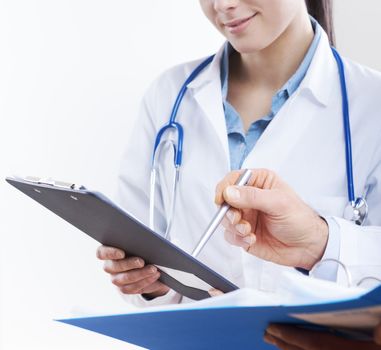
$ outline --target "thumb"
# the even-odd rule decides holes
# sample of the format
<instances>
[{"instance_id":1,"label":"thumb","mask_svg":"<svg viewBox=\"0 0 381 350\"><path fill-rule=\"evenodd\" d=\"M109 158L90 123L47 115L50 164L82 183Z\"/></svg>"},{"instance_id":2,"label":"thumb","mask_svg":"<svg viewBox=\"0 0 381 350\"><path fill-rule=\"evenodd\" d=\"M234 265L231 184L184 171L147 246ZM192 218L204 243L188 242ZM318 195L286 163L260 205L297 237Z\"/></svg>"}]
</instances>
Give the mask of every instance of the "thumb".
<instances>
[{"instance_id":1,"label":"thumb","mask_svg":"<svg viewBox=\"0 0 381 350\"><path fill-rule=\"evenodd\" d=\"M233 207L239 209L252 209L261 211L268 214L272 214L279 213L282 209L286 202L284 194L277 190L265 190L258 188L250 186L230 186L225 189L223 194L225 201Z\"/></svg>"}]
</instances>

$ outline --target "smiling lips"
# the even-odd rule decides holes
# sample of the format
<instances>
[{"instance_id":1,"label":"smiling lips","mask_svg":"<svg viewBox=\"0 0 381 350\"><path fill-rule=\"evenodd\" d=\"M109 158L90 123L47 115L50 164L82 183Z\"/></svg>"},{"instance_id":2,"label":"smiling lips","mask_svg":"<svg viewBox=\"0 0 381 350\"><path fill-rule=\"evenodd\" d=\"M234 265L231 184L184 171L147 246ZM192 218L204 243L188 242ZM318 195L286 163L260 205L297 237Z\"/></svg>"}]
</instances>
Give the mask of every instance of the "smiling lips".
<instances>
[{"instance_id":1,"label":"smiling lips","mask_svg":"<svg viewBox=\"0 0 381 350\"><path fill-rule=\"evenodd\" d=\"M228 29L230 33L234 34L238 34L245 30L246 28L249 24L252 18L253 19L255 17L256 13L248 17L241 19L234 20L223 24Z\"/></svg>"}]
</instances>

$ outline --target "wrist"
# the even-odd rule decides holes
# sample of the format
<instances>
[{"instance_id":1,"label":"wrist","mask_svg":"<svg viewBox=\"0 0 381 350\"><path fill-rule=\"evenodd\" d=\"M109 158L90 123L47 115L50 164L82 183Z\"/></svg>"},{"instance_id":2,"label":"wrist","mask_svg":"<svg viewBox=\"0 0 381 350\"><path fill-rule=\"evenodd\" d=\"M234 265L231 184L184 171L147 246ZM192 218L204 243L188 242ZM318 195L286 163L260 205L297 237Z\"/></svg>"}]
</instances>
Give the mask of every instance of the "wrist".
<instances>
[{"instance_id":1,"label":"wrist","mask_svg":"<svg viewBox=\"0 0 381 350\"><path fill-rule=\"evenodd\" d=\"M310 243L307 245L304 258L303 263L300 267L307 270L311 270L314 265L321 260L323 256L328 242L329 232L329 228L328 224L324 218L317 216L313 231L311 234L312 239Z\"/></svg>"}]
</instances>

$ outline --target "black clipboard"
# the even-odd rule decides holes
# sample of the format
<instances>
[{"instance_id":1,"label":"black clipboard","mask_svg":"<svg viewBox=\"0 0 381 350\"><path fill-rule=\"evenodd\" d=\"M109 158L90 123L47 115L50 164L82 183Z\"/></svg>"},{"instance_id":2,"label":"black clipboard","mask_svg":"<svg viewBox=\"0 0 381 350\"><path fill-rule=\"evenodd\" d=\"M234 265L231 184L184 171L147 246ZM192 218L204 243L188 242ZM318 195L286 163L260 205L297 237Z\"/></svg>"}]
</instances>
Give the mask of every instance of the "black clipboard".
<instances>
[{"instance_id":1,"label":"black clipboard","mask_svg":"<svg viewBox=\"0 0 381 350\"><path fill-rule=\"evenodd\" d=\"M47 183L37 179L30 180L6 177L6 181L13 186L48 209L102 244L119 248L125 251L127 255L139 256L145 260L147 264L154 264L190 273L196 276L213 287L226 293L239 288L206 266L196 259L138 221L99 192L92 191L66 183L51 181ZM200 300L210 297L207 291L187 286L160 270L161 274L160 280L174 290L183 295L194 300Z\"/></svg>"}]
</instances>

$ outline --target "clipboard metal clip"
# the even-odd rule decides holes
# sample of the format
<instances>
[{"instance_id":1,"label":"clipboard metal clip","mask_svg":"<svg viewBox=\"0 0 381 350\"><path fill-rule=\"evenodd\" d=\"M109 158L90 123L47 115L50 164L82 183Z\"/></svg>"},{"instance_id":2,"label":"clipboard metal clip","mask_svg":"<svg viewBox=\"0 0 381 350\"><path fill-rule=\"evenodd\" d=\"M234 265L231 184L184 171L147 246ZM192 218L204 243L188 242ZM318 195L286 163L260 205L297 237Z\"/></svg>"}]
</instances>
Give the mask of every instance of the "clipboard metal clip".
<instances>
[{"instance_id":1,"label":"clipboard metal clip","mask_svg":"<svg viewBox=\"0 0 381 350\"><path fill-rule=\"evenodd\" d=\"M49 185L47 186L58 187L63 189L74 190L83 190L87 189L84 186L71 183L64 182L62 181L58 181L51 178L42 178L34 176L28 176L24 177L18 176L14 176L15 179L36 184Z\"/></svg>"}]
</instances>

